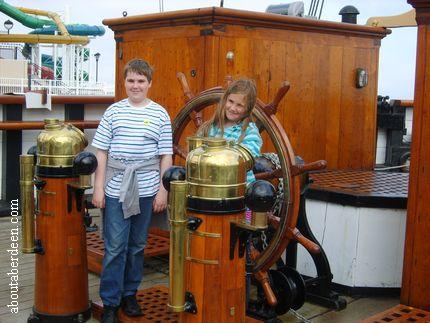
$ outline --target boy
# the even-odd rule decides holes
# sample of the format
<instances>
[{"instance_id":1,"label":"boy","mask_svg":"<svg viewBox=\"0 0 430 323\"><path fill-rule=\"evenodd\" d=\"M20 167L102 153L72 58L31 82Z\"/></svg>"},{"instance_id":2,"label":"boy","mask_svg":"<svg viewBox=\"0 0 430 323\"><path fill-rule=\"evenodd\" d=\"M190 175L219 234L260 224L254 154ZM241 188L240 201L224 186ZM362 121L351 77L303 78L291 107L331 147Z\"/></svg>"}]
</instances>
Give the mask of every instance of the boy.
<instances>
[{"instance_id":1,"label":"boy","mask_svg":"<svg viewBox=\"0 0 430 323\"><path fill-rule=\"evenodd\" d=\"M135 296L143 275L143 253L152 212L159 213L167 208L167 192L161 183L162 174L172 165L172 135L169 115L163 107L147 98L148 91L151 86L153 70L145 60L135 59L127 63L124 70L125 87L128 98L115 103L106 110L98 127L92 143L97 149L96 155L98 162L98 167L95 173L94 191L92 203L99 208L105 208L103 226L105 250L100 285L100 294L104 307L103 323L117 322L117 311L120 305L126 315L139 317L142 313Z\"/></svg>"}]
</instances>

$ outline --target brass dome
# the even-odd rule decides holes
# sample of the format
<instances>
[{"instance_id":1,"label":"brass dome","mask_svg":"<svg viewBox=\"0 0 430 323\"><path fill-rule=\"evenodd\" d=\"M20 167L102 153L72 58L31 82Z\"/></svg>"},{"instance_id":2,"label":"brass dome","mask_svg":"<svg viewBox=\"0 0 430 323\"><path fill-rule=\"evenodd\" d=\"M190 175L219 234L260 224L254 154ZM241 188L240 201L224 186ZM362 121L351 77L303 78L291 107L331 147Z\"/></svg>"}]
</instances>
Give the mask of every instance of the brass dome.
<instances>
[{"instance_id":1,"label":"brass dome","mask_svg":"<svg viewBox=\"0 0 430 323\"><path fill-rule=\"evenodd\" d=\"M188 155L186 163L187 181L189 185L188 196L192 198L211 200L217 200L240 199L244 197L246 185L246 174L253 166L253 158L250 152L242 146L233 144L221 138L203 138L201 146L191 151Z\"/></svg>"},{"instance_id":2,"label":"brass dome","mask_svg":"<svg viewBox=\"0 0 430 323\"><path fill-rule=\"evenodd\" d=\"M73 158L89 144L83 132L71 124L66 124L60 123L58 119L45 119L45 129L41 131L37 139L37 166L54 168L67 167L73 167Z\"/></svg>"}]
</instances>

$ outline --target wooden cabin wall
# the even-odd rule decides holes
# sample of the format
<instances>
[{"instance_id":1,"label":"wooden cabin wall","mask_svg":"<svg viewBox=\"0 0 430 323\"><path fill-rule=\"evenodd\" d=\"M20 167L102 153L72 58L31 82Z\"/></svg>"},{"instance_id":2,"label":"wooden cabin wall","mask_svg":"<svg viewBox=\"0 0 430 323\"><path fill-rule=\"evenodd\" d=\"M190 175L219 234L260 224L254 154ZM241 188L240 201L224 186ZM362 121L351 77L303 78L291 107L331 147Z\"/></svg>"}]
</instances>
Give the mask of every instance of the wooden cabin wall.
<instances>
[{"instance_id":1,"label":"wooden cabin wall","mask_svg":"<svg viewBox=\"0 0 430 323\"><path fill-rule=\"evenodd\" d=\"M279 107L277 116L282 122L296 153L307 161L327 159L329 168L340 169L373 169L376 152L376 107L379 40L374 38L322 33L227 25L214 31L212 35L200 35L205 26L182 26L124 31L116 35L117 43L117 98L126 97L122 77L122 69L127 61L136 57L147 59L155 68L154 81L149 96L167 108L173 119L185 102L182 90L176 78L178 70L185 73L193 93L218 85L224 85L225 75L250 77L256 80L260 99L267 103L272 100L282 81L286 80L291 83L291 88ZM355 87L355 72L357 68L365 68L369 75L369 84L360 90ZM234 60L226 60L227 51L234 52ZM196 70L196 77L191 77L191 70Z\"/></svg>"}]
</instances>

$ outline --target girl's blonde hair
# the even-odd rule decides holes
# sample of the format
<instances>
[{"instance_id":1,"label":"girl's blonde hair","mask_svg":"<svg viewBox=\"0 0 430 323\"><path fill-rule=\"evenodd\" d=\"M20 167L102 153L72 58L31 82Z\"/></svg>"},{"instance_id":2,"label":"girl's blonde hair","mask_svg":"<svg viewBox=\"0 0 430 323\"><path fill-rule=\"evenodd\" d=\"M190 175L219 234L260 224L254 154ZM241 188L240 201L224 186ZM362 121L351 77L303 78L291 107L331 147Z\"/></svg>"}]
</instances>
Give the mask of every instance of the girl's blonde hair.
<instances>
[{"instance_id":1,"label":"girl's blonde hair","mask_svg":"<svg viewBox=\"0 0 430 323\"><path fill-rule=\"evenodd\" d=\"M225 110L226 103L227 99L230 94L241 94L245 96L246 106L246 114L242 120L241 135L239 138L238 143L242 141L245 135L245 132L249 124L253 120L251 115L257 100L257 92L256 87L254 81L246 78L242 78L232 82L228 87L221 98L216 110L210 119L202 124L196 133L201 136L208 136L211 126L213 125L221 129L221 138L224 133L224 127L226 115Z\"/></svg>"}]
</instances>

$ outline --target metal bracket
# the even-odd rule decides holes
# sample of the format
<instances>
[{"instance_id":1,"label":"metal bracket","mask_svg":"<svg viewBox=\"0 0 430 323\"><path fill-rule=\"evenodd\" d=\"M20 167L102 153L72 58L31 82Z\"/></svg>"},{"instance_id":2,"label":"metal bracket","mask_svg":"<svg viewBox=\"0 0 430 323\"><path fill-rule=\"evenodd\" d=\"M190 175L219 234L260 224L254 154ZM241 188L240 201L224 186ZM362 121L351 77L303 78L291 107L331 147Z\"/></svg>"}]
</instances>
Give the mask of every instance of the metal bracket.
<instances>
[{"instance_id":1,"label":"metal bracket","mask_svg":"<svg viewBox=\"0 0 430 323\"><path fill-rule=\"evenodd\" d=\"M229 254L230 259L234 259L234 252L237 240L239 240L239 253L238 255L240 259L244 256L246 248L246 242L250 234L254 234L257 232L263 231L264 229L257 228L248 224L240 222L240 223L235 222L231 222L230 225L230 256Z\"/></svg>"},{"instance_id":2,"label":"metal bracket","mask_svg":"<svg viewBox=\"0 0 430 323\"><path fill-rule=\"evenodd\" d=\"M185 291L185 306L184 311L189 313L196 314L197 314L197 307L195 301L195 299L192 293L187 291L186 293Z\"/></svg>"},{"instance_id":3,"label":"metal bracket","mask_svg":"<svg viewBox=\"0 0 430 323\"><path fill-rule=\"evenodd\" d=\"M188 217L187 222L187 229L191 231L196 231L203 221L202 219L195 217Z\"/></svg>"},{"instance_id":4,"label":"metal bracket","mask_svg":"<svg viewBox=\"0 0 430 323\"><path fill-rule=\"evenodd\" d=\"M85 190L85 188L81 188L78 183L68 183L67 186L67 191L68 195L67 200L68 213L72 212L72 207L73 191L75 194L76 204L76 208L78 212L82 212L83 197Z\"/></svg>"},{"instance_id":5,"label":"metal bracket","mask_svg":"<svg viewBox=\"0 0 430 323\"><path fill-rule=\"evenodd\" d=\"M40 239L36 239L35 242L34 253L41 254L39 255L44 255L45 253L44 249L42 245L42 243Z\"/></svg>"},{"instance_id":6,"label":"metal bracket","mask_svg":"<svg viewBox=\"0 0 430 323\"><path fill-rule=\"evenodd\" d=\"M214 33L213 29L209 29L211 28L208 29L204 29L200 30L200 36L213 35Z\"/></svg>"},{"instance_id":7,"label":"metal bracket","mask_svg":"<svg viewBox=\"0 0 430 323\"><path fill-rule=\"evenodd\" d=\"M45 180L41 180L36 178L34 180L34 185L35 185L37 190L42 190L45 186L47 182Z\"/></svg>"}]
</instances>

